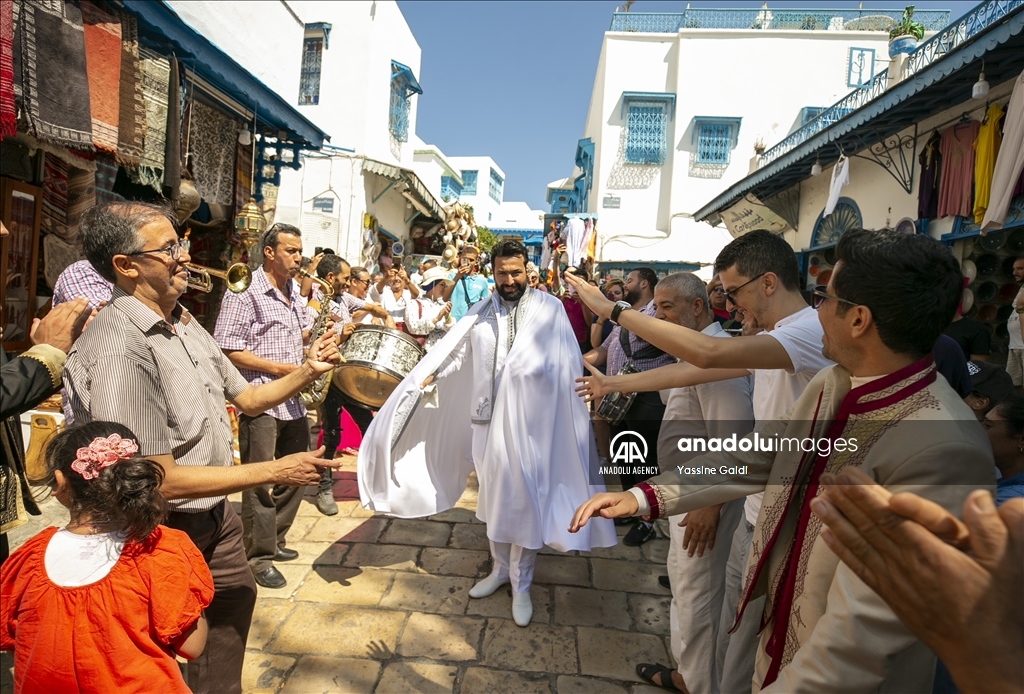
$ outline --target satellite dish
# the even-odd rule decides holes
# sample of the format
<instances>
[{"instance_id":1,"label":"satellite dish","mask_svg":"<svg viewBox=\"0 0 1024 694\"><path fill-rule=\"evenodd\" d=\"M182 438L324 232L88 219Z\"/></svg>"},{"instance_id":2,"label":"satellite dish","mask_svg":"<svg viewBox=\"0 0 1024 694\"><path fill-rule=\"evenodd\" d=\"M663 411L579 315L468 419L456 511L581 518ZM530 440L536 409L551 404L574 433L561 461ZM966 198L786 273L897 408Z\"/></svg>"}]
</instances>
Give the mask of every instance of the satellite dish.
<instances>
[{"instance_id":1,"label":"satellite dish","mask_svg":"<svg viewBox=\"0 0 1024 694\"><path fill-rule=\"evenodd\" d=\"M915 221L909 217L903 217L897 224L894 229L897 233L912 234L918 233Z\"/></svg>"}]
</instances>

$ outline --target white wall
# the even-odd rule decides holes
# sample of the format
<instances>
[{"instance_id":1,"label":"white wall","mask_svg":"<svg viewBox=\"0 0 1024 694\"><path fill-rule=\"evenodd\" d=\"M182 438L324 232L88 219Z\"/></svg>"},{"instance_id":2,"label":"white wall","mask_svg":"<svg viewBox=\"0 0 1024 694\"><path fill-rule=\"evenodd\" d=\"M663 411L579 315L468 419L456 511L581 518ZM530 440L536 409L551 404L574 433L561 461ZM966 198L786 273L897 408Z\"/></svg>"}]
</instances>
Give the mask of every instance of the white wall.
<instances>
[{"instance_id":1,"label":"white wall","mask_svg":"<svg viewBox=\"0 0 1024 694\"><path fill-rule=\"evenodd\" d=\"M887 67L887 35L880 32L709 30L682 30L677 34L605 33L584 134L595 141L594 182L587 211L599 213L599 258L607 261L644 260L711 262L729 237L693 221L688 215L748 174L754 143L760 137L769 148L796 127L802 107L828 107L852 89L847 86L847 61L850 46L876 49L875 73ZM625 165L621 152L625 128L621 96L624 91L675 93L675 115L667 125L668 151L664 166ZM692 121L695 116L743 118L728 168L692 166ZM619 209L605 209L601 201L607 196L619 198Z\"/></svg>"},{"instance_id":2,"label":"white wall","mask_svg":"<svg viewBox=\"0 0 1024 694\"><path fill-rule=\"evenodd\" d=\"M477 223L488 227L496 225L496 221L500 215L501 201L497 202L489 195L490 185L490 172L492 168L505 180L505 174L492 158L487 156L451 156L446 158L452 168L459 172L478 170L476 195L469 195L464 192L459 199L461 203L471 205L474 210L474 218ZM504 192L504 182L502 188L502 200Z\"/></svg>"},{"instance_id":3,"label":"white wall","mask_svg":"<svg viewBox=\"0 0 1024 694\"><path fill-rule=\"evenodd\" d=\"M303 15L298 12L299 20L294 15L295 7L278 0L267 0L259 3L237 2L211 2L207 0L168 0L166 4L189 26L224 52L292 105L296 103L299 88L302 44L304 33Z\"/></svg>"},{"instance_id":4,"label":"white wall","mask_svg":"<svg viewBox=\"0 0 1024 694\"><path fill-rule=\"evenodd\" d=\"M388 128L389 118L392 59L408 66L422 85L420 70L421 50L396 3L388 0L321 2L313 0L294 0L293 4L306 23L326 22L332 24L328 47L323 50L319 104L298 106L301 112L332 136L332 145L353 149L371 158L390 163L411 166L418 96L411 96L409 141L401 146L401 157L394 157ZM297 104L298 86L289 100Z\"/></svg>"}]
</instances>

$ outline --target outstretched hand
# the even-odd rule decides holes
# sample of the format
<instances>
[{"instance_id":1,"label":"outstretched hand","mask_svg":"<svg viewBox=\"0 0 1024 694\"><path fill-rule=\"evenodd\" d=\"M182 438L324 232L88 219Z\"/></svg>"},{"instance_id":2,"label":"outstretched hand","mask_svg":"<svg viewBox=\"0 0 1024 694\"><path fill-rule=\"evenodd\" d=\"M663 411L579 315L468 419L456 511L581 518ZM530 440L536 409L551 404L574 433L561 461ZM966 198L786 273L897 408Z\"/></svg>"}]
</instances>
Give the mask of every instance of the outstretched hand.
<instances>
[{"instance_id":1,"label":"outstretched hand","mask_svg":"<svg viewBox=\"0 0 1024 694\"><path fill-rule=\"evenodd\" d=\"M607 381L608 377L595 367L588 362L584 361L584 366L590 371L591 376L580 377L574 381L580 385L575 388L575 392L586 402L591 402L599 399L608 393L613 392L607 385Z\"/></svg>"},{"instance_id":2,"label":"outstretched hand","mask_svg":"<svg viewBox=\"0 0 1024 694\"><path fill-rule=\"evenodd\" d=\"M344 361L340 354L338 347L339 343L339 336L331 329L332 325L329 325L327 330L309 347L307 362L316 374L325 373Z\"/></svg>"},{"instance_id":3,"label":"outstretched hand","mask_svg":"<svg viewBox=\"0 0 1024 694\"><path fill-rule=\"evenodd\" d=\"M594 495L576 510L574 514L568 529L569 533L575 533L585 526L589 519L596 515L609 519L633 516L638 511L638 502L631 492L605 492Z\"/></svg>"},{"instance_id":4,"label":"outstretched hand","mask_svg":"<svg viewBox=\"0 0 1024 694\"><path fill-rule=\"evenodd\" d=\"M614 304L596 287L590 284L585 280L573 274L567 270L564 274L565 281L569 286L593 313L603 318L608 318L611 314Z\"/></svg>"},{"instance_id":5,"label":"outstretched hand","mask_svg":"<svg viewBox=\"0 0 1024 694\"><path fill-rule=\"evenodd\" d=\"M909 493L891 494L858 469L848 468L834 479L823 477L825 492L811 502L811 509L825 524L820 537L865 583L881 596L900 620L944 661L961 691L977 691L976 683L986 681L989 691L1018 691L1024 688L1020 659L1024 633L1019 617L1024 604L1020 587L1024 581L1024 500L1012 499L996 509L987 490L974 490L963 503L963 523L938 505Z\"/></svg>"}]
</instances>

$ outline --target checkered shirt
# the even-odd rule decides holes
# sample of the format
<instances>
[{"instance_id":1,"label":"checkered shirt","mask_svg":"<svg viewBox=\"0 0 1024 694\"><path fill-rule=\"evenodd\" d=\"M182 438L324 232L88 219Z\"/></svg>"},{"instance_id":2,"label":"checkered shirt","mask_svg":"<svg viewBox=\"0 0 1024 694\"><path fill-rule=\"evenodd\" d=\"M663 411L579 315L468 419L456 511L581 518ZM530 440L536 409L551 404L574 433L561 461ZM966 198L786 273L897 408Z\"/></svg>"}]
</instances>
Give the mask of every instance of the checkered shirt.
<instances>
[{"instance_id":1,"label":"checkered shirt","mask_svg":"<svg viewBox=\"0 0 1024 694\"><path fill-rule=\"evenodd\" d=\"M615 326L602 345L607 351L607 374L616 375L626 362L626 356L620 343L621 326ZM645 371L676 363L676 359L667 353L651 359L632 359L633 366L641 371ZM649 343L633 334L628 337L634 355L648 346ZM654 316L655 309L653 300L638 311L649 316Z\"/></svg>"},{"instance_id":2,"label":"checkered shirt","mask_svg":"<svg viewBox=\"0 0 1024 694\"><path fill-rule=\"evenodd\" d=\"M80 260L67 267L60 275L54 285L52 303L53 307L71 301L80 296L89 299L89 309L97 308L101 302L109 302L111 298L113 285L99 274L87 260Z\"/></svg>"},{"instance_id":3,"label":"checkered shirt","mask_svg":"<svg viewBox=\"0 0 1024 694\"><path fill-rule=\"evenodd\" d=\"M223 350L247 350L258 357L281 363L300 365L304 360L302 331L310 327L316 315L301 300L299 286L293 279L288 281L289 301L270 283L264 270L260 268L252 273L252 281L247 291L237 294L225 292L213 337ZM266 412L278 420L289 421L305 416L306 410L297 398L292 398ZM254 387L278 378L268 373L242 368L239 373Z\"/></svg>"}]
</instances>

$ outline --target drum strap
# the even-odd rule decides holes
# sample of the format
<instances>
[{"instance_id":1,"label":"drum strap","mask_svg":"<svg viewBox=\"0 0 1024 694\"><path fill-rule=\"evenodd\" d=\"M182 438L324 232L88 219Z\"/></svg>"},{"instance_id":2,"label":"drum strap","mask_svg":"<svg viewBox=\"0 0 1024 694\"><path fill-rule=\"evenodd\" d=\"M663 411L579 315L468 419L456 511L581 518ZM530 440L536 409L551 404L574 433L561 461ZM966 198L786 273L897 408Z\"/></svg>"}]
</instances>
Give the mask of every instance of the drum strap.
<instances>
[{"instance_id":1,"label":"drum strap","mask_svg":"<svg viewBox=\"0 0 1024 694\"><path fill-rule=\"evenodd\" d=\"M655 346L648 343L634 355L632 351L632 346L629 338L631 334L620 326L619 342L627 358L627 362L631 363L635 360L644 360L656 358L665 354L665 352Z\"/></svg>"}]
</instances>

